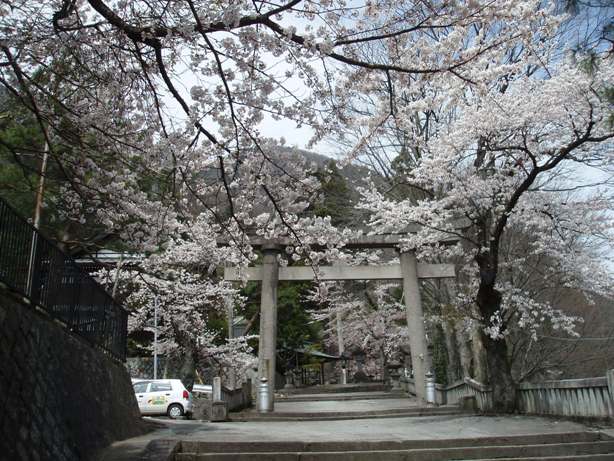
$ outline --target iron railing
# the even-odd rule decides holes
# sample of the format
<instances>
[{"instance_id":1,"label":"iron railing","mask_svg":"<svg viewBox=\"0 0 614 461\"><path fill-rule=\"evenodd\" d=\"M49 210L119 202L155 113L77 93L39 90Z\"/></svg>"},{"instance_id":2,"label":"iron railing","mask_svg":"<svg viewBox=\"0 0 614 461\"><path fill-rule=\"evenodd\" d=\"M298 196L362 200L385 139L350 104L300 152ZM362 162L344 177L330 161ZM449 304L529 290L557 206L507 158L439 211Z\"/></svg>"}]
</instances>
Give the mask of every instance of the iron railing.
<instances>
[{"instance_id":1,"label":"iron railing","mask_svg":"<svg viewBox=\"0 0 614 461\"><path fill-rule=\"evenodd\" d=\"M0 198L0 281L9 289L28 299L31 304L38 306L54 318L59 320L69 329L87 340L115 358L125 362L126 354L127 326L127 312L89 274L79 267L73 259L48 240L5 202Z\"/></svg>"}]
</instances>

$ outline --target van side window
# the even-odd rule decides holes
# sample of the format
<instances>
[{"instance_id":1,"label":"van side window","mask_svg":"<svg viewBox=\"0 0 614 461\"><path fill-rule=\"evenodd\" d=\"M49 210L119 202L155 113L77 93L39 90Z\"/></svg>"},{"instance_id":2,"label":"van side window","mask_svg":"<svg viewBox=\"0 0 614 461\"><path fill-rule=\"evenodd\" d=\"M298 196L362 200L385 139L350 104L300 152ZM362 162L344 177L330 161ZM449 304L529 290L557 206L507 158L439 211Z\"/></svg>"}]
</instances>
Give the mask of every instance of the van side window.
<instances>
[{"instance_id":1,"label":"van side window","mask_svg":"<svg viewBox=\"0 0 614 461\"><path fill-rule=\"evenodd\" d=\"M171 384L168 382L163 382L161 383L152 383L151 387L150 392L163 391L171 391L172 389Z\"/></svg>"},{"instance_id":2,"label":"van side window","mask_svg":"<svg viewBox=\"0 0 614 461\"><path fill-rule=\"evenodd\" d=\"M140 382L142 383L138 383L134 384L134 392L137 393L142 393L146 392L148 382Z\"/></svg>"}]
</instances>

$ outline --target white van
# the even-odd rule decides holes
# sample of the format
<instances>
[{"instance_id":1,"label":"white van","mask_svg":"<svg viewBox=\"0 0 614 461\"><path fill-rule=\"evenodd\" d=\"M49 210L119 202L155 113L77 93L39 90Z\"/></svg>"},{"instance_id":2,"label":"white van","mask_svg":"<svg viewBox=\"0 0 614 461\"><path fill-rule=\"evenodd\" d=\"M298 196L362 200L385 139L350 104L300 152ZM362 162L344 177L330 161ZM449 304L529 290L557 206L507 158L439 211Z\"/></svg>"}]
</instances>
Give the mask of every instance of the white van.
<instances>
[{"instance_id":1,"label":"white van","mask_svg":"<svg viewBox=\"0 0 614 461\"><path fill-rule=\"evenodd\" d=\"M160 415L165 414L174 419L182 416L191 417L193 409L192 395L188 392L179 379L165 379L163 380L150 380L135 382L133 386L141 414L146 415Z\"/></svg>"}]
</instances>

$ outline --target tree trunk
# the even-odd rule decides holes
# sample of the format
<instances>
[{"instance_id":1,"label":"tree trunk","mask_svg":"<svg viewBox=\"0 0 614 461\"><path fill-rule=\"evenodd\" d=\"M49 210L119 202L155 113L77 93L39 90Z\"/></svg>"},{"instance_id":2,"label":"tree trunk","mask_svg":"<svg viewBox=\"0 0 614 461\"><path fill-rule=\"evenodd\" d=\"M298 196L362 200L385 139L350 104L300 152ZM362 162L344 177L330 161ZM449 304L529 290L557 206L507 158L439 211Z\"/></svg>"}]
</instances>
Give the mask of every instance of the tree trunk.
<instances>
[{"instance_id":1,"label":"tree trunk","mask_svg":"<svg viewBox=\"0 0 614 461\"><path fill-rule=\"evenodd\" d=\"M487 354L487 360L490 377L490 385L492 389L493 401L493 410L503 412L513 412L517 409L516 394L516 387L511 374L506 339L500 339L494 340L487 335L483 335L483 339Z\"/></svg>"},{"instance_id":2,"label":"tree trunk","mask_svg":"<svg viewBox=\"0 0 614 461\"><path fill-rule=\"evenodd\" d=\"M511 374L511 365L509 360L507 344L504 338L494 339L488 335L482 333L482 340L486 351L489 379L489 383L492 389L493 410L499 412L513 412L517 409L516 398L516 387ZM477 298L477 302L484 322L489 323L491 318L499 309L501 305L501 295L494 287L494 276L486 271L481 271L481 280Z\"/></svg>"},{"instance_id":3,"label":"tree trunk","mask_svg":"<svg viewBox=\"0 0 614 461\"><path fill-rule=\"evenodd\" d=\"M167 379L169 375L169 363L170 361L168 357L168 354L167 354L163 357L165 358L164 362L164 366L162 375L164 379Z\"/></svg>"},{"instance_id":4,"label":"tree trunk","mask_svg":"<svg viewBox=\"0 0 614 461\"><path fill-rule=\"evenodd\" d=\"M448 384L454 383L460 378L462 378L460 370L459 347L458 348L454 332L454 326L451 322L446 320L447 321L442 322L442 326L447 354L447 380Z\"/></svg>"},{"instance_id":5,"label":"tree trunk","mask_svg":"<svg viewBox=\"0 0 614 461\"><path fill-rule=\"evenodd\" d=\"M471 350L473 361L473 372L472 377L480 383L486 383L488 380L487 352L486 352L484 343L482 339L483 334L482 329L479 324L474 324L471 328Z\"/></svg>"},{"instance_id":6,"label":"tree trunk","mask_svg":"<svg viewBox=\"0 0 614 461\"><path fill-rule=\"evenodd\" d=\"M442 325L434 325L429 336L431 339L431 365L430 369L433 374L434 372L435 382L442 384L449 384L455 381L455 376L450 379L449 372L450 363L449 365L448 349L444 329Z\"/></svg>"},{"instance_id":7,"label":"tree trunk","mask_svg":"<svg viewBox=\"0 0 614 461\"><path fill-rule=\"evenodd\" d=\"M462 322L458 322L454 327L455 329L456 341L459 347L460 373L461 374L460 378L465 379L463 378L472 376L471 371L471 351L468 342L467 334L464 328Z\"/></svg>"},{"instance_id":8,"label":"tree trunk","mask_svg":"<svg viewBox=\"0 0 614 461\"><path fill-rule=\"evenodd\" d=\"M191 392L195 381L195 365L194 352L190 347L186 347L182 356L182 363L180 371L180 377L182 382L186 388Z\"/></svg>"},{"instance_id":9,"label":"tree trunk","mask_svg":"<svg viewBox=\"0 0 614 461\"><path fill-rule=\"evenodd\" d=\"M390 380L388 367L387 364L387 358L383 347L380 351L381 354L383 370L383 383L388 386Z\"/></svg>"}]
</instances>

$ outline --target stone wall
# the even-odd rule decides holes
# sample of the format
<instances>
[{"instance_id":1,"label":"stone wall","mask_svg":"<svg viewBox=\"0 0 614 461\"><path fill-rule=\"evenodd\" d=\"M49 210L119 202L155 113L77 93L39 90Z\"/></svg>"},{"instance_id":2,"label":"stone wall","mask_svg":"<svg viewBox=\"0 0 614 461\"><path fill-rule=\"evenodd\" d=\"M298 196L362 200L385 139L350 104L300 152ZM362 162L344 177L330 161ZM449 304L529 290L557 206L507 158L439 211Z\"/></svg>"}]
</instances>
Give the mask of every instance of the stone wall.
<instances>
[{"instance_id":1,"label":"stone wall","mask_svg":"<svg viewBox=\"0 0 614 461\"><path fill-rule=\"evenodd\" d=\"M128 374L123 364L115 361L83 339L71 333L62 325L32 307L21 303L0 287L0 459L20 461L33 460L75 461L90 459L96 451L116 440L132 437L145 432Z\"/></svg>"}]
</instances>

